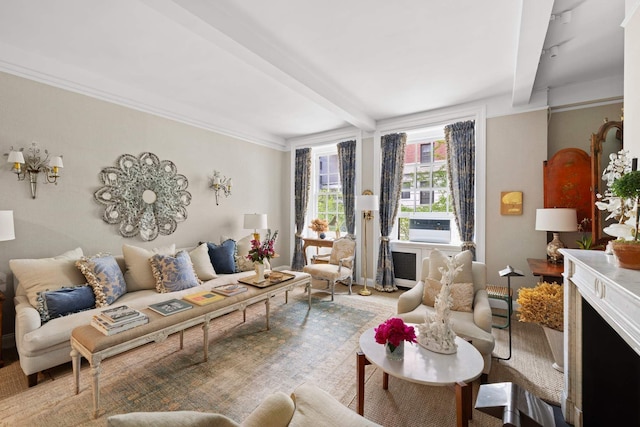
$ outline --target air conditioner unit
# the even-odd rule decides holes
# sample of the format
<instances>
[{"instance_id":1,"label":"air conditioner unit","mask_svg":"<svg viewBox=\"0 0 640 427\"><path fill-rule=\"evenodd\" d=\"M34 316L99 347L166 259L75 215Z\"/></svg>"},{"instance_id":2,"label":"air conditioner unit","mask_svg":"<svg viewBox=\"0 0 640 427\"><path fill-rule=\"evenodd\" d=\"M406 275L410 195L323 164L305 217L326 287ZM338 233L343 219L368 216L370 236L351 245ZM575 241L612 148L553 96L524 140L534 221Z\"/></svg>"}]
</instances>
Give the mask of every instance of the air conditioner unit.
<instances>
[{"instance_id":1,"label":"air conditioner unit","mask_svg":"<svg viewBox=\"0 0 640 427\"><path fill-rule=\"evenodd\" d=\"M449 243L451 240L451 219L410 219L409 224L409 240L418 242Z\"/></svg>"}]
</instances>

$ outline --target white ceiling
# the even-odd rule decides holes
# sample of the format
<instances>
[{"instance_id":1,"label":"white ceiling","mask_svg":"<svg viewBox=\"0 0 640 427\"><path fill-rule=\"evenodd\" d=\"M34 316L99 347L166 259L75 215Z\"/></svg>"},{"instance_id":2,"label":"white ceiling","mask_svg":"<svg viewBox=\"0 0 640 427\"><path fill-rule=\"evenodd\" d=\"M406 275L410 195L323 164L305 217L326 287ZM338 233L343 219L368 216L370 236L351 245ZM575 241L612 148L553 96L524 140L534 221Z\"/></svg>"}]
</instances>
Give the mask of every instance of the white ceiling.
<instances>
[{"instance_id":1,"label":"white ceiling","mask_svg":"<svg viewBox=\"0 0 640 427\"><path fill-rule=\"evenodd\" d=\"M544 104L553 103L551 91L593 84L603 97L602 81L615 81L609 97L619 96L623 70L623 38L624 0L401 0L307 0L0 0L0 70L277 148L287 148L287 139L350 126L372 132L379 120L505 96L516 109L531 106L532 99L542 92ZM562 24L559 14L571 9L571 22ZM557 44L559 54L553 58L545 51Z\"/></svg>"}]
</instances>

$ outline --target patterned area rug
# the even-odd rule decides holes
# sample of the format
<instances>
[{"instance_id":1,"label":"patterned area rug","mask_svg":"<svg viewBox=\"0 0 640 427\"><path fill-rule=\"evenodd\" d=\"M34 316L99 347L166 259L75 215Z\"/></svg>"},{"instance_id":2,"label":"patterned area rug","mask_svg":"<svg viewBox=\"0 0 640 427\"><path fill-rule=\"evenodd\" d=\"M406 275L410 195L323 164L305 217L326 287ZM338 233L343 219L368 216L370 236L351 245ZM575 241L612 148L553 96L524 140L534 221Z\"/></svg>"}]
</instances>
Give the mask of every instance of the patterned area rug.
<instances>
[{"instance_id":1,"label":"patterned area rug","mask_svg":"<svg viewBox=\"0 0 640 427\"><path fill-rule=\"evenodd\" d=\"M356 356L360 334L394 314L397 294L374 293L372 297L337 295L334 304L321 294L315 294L311 311L307 310L306 297L297 290L286 305L283 297L273 298L271 305L271 331L265 329L264 305L258 304L247 309L247 322L242 324L242 313L236 312L215 320L210 331L209 362L202 362L202 330L197 327L185 332L184 349L180 350L178 335L169 337L166 341L147 345L103 361L101 377L101 416L94 421L92 417L92 397L88 364L83 363L79 396L73 394L73 381L70 365L54 369L53 379L45 378L38 386L0 400L0 425L41 426L105 425L108 415L136 411L193 410L222 413L241 422L265 397L275 391L291 392L303 382L312 382L327 391L346 406L356 409ZM442 387L429 387L391 378L388 392L381 388L381 372L371 365L366 370L365 417L386 426L438 426L455 424L455 396L453 390ZM541 328L537 325L513 322L513 357L508 361L494 361L488 382L514 381L547 401L559 403L563 376L551 367L553 360ZM474 409L472 426L501 426L500 421ZM507 331L494 329L497 355L504 356L508 353ZM8 371L17 369L17 362L0 370L0 380ZM13 373L8 379L23 378ZM474 398L479 385L474 384Z\"/></svg>"}]
</instances>

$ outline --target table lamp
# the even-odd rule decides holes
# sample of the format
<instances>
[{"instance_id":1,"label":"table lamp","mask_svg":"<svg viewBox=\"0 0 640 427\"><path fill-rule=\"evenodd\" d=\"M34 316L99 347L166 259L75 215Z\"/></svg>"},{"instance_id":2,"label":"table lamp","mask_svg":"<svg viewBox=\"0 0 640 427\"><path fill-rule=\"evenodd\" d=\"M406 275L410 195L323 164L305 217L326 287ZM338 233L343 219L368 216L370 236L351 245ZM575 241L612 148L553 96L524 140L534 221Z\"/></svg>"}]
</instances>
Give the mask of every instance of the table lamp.
<instances>
[{"instance_id":1,"label":"table lamp","mask_svg":"<svg viewBox=\"0 0 640 427\"><path fill-rule=\"evenodd\" d=\"M553 233L553 237L552 241L548 243L546 250L549 262L554 263L558 263L562 262L563 256L558 250L565 247L564 243L560 240L558 232L568 232L577 231L577 211L573 208L545 208L536 210L536 220L535 229L538 231L548 231Z\"/></svg>"},{"instance_id":2,"label":"table lamp","mask_svg":"<svg viewBox=\"0 0 640 427\"><path fill-rule=\"evenodd\" d=\"M6 241L15 239L14 223L13 218L13 211L9 210L0 210L0 241Z\"/></svg>"},{"instance_id":3,"label":"table lamp","mask_svg":"<svg viewBox=\"0 0 640 427\"><path fill-rule=\"evenodd\" d=\"M367 222L373 219L373 211L379 211L379 203L378 196L372 194L368 191L364 192L368 194L365 194L356 197L356 209L363 212L364 233L364 275L363 273L364 281L364 287L358 294L365 296L371 295L371 291L367 290L367 259L368 255L367 240Z\"/></svg>"},{"instance_id":4,"label":"table lamp","mask_svg":"<svg viewBox=\"0 0 640 427\"><path fill-rule=\"evenodd\" d=\"M254 240L260 241L260 235L256 230L263 229L267 229L267 214L260 214L254 213L256 214L244 214L244 224L243 229L254 229L253 236Z\"/></svg>"}]
</instances>

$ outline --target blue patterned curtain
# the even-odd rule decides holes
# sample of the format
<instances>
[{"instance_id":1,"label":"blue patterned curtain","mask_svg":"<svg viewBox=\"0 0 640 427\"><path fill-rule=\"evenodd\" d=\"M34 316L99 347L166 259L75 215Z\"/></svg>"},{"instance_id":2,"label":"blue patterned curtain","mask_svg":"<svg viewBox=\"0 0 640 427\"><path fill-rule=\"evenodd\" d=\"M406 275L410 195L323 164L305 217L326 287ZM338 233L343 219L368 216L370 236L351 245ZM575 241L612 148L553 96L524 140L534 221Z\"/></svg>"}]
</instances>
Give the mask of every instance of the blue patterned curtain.
<instances>
[{"instance_id":1,"label":"blue patterned curtain","mask_svg":"<svg viewBox=\"0 0 640 427\"><path fill-rule=\"evenodd\" d=\"M445 139L447 146L448 154L447 158L450 188L455 219L462 242L462 250L470 250L475 260L474 226L475 200L475 121L465 121L445 126Z\"/></svg>"},{"instance_id":2,"label":"blue patterned curtain","mask_svg":"<svg viewBox=\"0 0 640 427\"><path fill-rule=\"evenodd\" d=\"M337 144L338 151L339 169L342 188L344 210L345 214L345 223L348 235L353 238L355 233L355 185L356 163L356 140L350 140Z\"/></svg>"},{"instance_id":3,"label":"blue patterned curtain","mask_svg":"<svg viewBox=\"0 0 640 427\"><path fill-rule=\"evenodd\" d=\"M394 281L393 259L390 249L389 238L398 209L404 165L404 158L407 135L403 133L386 135L382 137L381 145L382 157L380 190L379 199L380 207L379 211L380 217L381 238L375 286L375 290L390 292L397 290Z\"/></svg>"},{"instance_id":4,"label":"blue patterned curtain","mask_svg":"<svg viewBox=\"0 0 640 427\"><path fill-rule=\"evenodd\" d=\"M305 225L305 219L307 208L310 185L311 161L311 148L296 149L295 160L295 174L294 178L295 186L295 223L296 231L294 245L292 264L292 270L301 271L306 263L306 255L303 251L302 232Z\"/></svg>"}]
</instances>

